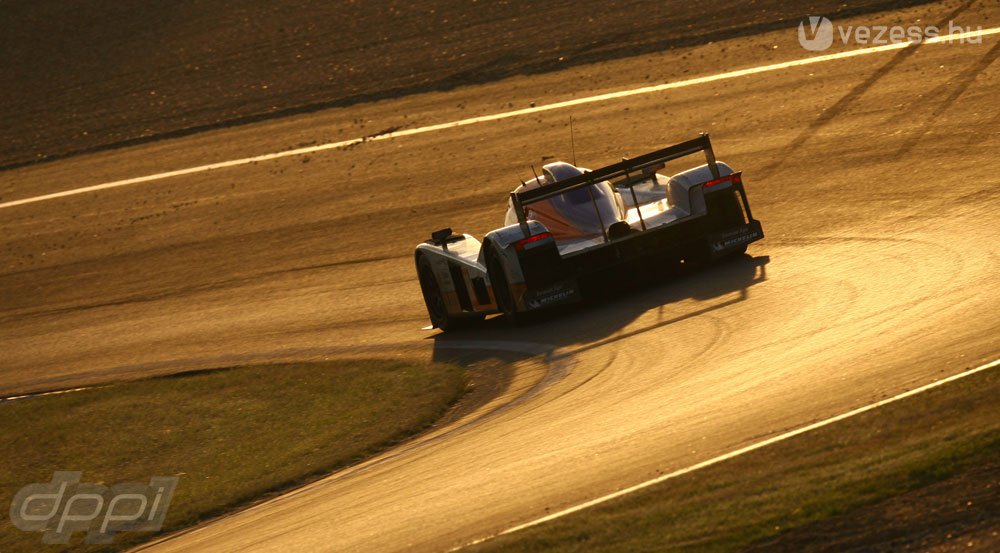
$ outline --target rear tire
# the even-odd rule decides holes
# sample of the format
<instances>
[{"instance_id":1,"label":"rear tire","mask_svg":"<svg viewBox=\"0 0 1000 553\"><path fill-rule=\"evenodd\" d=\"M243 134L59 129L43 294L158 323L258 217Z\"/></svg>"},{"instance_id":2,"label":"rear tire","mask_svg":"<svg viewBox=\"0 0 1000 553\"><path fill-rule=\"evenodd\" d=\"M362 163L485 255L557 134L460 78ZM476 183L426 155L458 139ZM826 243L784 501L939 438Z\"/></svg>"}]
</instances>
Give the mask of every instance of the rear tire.
<instances>
[{"instance_id":1,"label":"rear tire","mask_svg":"<svg viewBox=\"0 0 1000 553\"><path fill-rule=\"evenodd\" d=\"M747 252L747 245L746 244L728 251L721 256L715 257L707 246L693 255L687 256L686 261L693 264L693 268L701 268L728 262L741 257Z\"/></svg>"},{"instance_id":2,"label":"rear tire","mask_svg":"<svg viewBox=\"0 0 1000 553\"><path fill-rule=\"evenodd\" d=\"M748 246L745 244L740 247L735 249L728 252L722 257L718 260L721 262L727 262L741 257L746 254Z\"/></svg>"},{"instance_id":3,"label":"rear tire","mask_svg":"<svg viewBox=\"0 0 1000 553\"><path fill-rule=\"evenodd\" d=\"M509 323L515 326L523 322L524 314L516 312L516 304L510 289L506 274L499 257L497 254L490 254L487 259L487 269L498 310L502 312Z\"/></svg>"}]
</instances>

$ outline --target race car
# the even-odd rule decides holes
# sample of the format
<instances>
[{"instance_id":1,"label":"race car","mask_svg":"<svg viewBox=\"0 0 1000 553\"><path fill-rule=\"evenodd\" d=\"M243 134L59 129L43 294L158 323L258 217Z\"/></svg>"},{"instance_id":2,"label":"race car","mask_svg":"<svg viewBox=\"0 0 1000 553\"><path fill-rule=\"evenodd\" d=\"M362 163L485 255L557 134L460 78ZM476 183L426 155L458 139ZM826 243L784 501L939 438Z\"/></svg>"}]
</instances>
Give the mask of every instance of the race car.
<instances>
[{"instance_id":1,"label":"race car","mask_svg":"<svg viewBox=\"0 0 1000 553\"><path fill-rule=\"evenodd\" d=\"M745 252L748 244L763 239L762 225L752 217L741 174L716 159L707 133L697 138L593 170L560 161L543 166L542 173L511 191L503 227L488 233L481 242L469 234L455 234L450 227L433 232L430 239L416 246L415 263L421 288L432 326L448 332L493 313L502 313L515 324L531 312L582 300L582 281L595 274L625 270L638 264L658 264L716 260ZM703 152L707 163L668 176L660 173L670 162Z\"/></svg>"}]
</instances>

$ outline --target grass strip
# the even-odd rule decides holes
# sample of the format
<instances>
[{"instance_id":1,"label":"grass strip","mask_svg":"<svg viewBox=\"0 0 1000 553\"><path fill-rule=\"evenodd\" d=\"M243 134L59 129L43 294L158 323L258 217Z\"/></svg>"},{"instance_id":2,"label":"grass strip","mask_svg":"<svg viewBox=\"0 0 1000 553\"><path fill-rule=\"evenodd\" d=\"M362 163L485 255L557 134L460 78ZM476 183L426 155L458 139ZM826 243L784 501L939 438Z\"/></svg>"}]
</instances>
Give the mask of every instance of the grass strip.
<instances>
[{"instance_id":1,"label":"grass strip","mask_svg":"<svg viewBox=\"0 0 1000 553\"><path fill-rule=\"evenodd\" d=\"M81 482L111 485L120 482L148 482L151 476L176 476L180 479L162 531L174 531L310 480L370 456L430 426L462 395L467 387L465 373L457 366L373 360L240 367L143 380L66 394L20 399L0 405L0 499L6 507L22 485L49 482L55 470L82 470ZM0 518L0 551L79 549L84 534L76 534L68 546L43 545L41 533L22 532L5 516ZM148 533L121 533L110 546L91 546L86 549L123 549L153 537Z\"/></svg>"},{"instance_id":2,"label":"grass strip","mask_svg":"<svg viewBox=\"0 0 1000 553\"><path fill-rule=\"evenodd\" d=\"M470 549L474 551L620 551L723 552L743 549L756 542L924 487L996 458L1000 452L1000 371L990 370L765 448L536 527L490 540Z\"/></svg>"}]
</instances>

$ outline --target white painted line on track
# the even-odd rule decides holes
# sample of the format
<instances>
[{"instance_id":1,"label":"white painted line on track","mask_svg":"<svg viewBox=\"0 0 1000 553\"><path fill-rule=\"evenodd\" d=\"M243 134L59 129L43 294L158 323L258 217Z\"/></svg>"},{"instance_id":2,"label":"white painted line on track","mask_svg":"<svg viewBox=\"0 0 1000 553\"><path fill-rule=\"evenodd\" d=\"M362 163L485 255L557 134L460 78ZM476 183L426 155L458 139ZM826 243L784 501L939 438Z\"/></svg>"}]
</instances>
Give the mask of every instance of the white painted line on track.
<instances>
[{"instance_id":1,"label":"white painted line on track","mask_svg":"<svg viewBox=\"0 0 1000 553\"><path fill-rule=\"evenodd\" d=\"M911 397L943 385L995 367L1000 366L1000 358L991 362L897 395L791 431L693 465L588 501L510 528L498 533L450 550L454 551L473 545L484 542L496 537L513 533L569 515L663 482L748 453L855 416L903 399Z\"/></svg>"},{"instance_id":2,"label":"white painted line on track","mask_svg":"<svg viewBox=\"0 0 1000 553\"><path fill-rule=\"evenodd\" d=\"M43 392L4 397L0 397L0 404L7 402L25 399L29 399L39 397L64 394L89 390L106 387L103 385L101 386L97 386L79 387L75 388Z\"/></svg>"},{"instance_id":3,"label":"white painted line on track","mask_svg":"<svg viewBox=\"0 0 1000 553\"><path fill-rule=\"evenodd\" d=\"M707 76L614 92L477 117L329 143L215 163L127 179L0 203L0 209L7 208L86 193L160 180L169 178L293 156L303 155L350 146L366 142L379 141L432 132L570 107L681 88L773 71L907 48L920 43L909 41L847 51L738 70ZM939 36L924 40L921 44L940 44L1000 34L1000 27Z\"/></svg>"}]
</instances>

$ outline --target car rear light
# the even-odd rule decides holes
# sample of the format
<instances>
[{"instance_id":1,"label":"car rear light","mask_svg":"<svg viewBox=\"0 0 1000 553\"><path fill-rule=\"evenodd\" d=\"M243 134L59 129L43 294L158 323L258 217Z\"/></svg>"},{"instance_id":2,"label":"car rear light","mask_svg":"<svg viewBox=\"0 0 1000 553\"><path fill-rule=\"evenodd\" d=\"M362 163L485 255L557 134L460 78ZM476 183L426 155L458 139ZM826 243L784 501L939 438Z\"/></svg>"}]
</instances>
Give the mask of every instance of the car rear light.
<instances>
[{"instance_id":1,"label":"car rear light","mask_svg":"<svg viewBox=\"0 0 1000 553\"><path fill-rule=\"evenodd\" d=\"M735 173L730 175L709 181L704 184L704 188L709 188L714 186L728 183L737 184L741 184L742 182L740 173Z\"/></svg>"},{"instance_id":2,"label":"car rear light","mask_svg":"<svg viewBox=\"0 0 1000 553\"><path fill-rule=\"evenodd\" d=\"M516 249L519 250L530 249L533 245L542 240L552 238L552 234L549 232L542 232L542 233L519 240L514 243Z\"/></svg>"}]
</instances>

